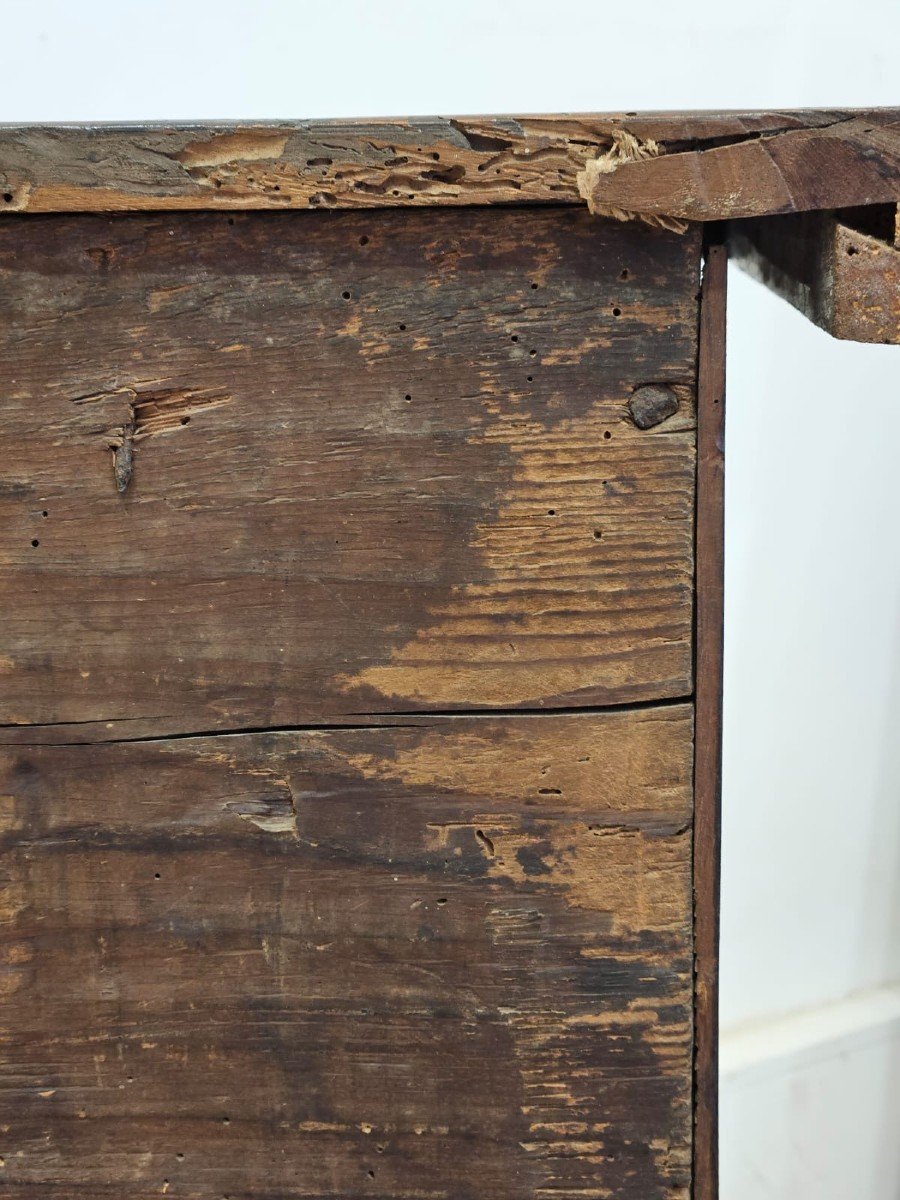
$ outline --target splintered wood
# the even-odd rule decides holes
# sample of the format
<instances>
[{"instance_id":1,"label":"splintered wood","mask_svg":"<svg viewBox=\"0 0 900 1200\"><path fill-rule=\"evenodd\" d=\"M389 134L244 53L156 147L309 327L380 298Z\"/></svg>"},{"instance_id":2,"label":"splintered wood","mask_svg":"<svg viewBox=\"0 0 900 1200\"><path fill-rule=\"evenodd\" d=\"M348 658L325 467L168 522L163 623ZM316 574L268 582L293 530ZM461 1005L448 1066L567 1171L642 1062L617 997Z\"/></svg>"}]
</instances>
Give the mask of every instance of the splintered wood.
<instances>
[{"instance_id":1,"label":"splintered wood","mask_svg":"<svg viewBox=\"0 0 900 1200\"><path fill-rule=\"evenodd\" d=\"M394 1200L687 1200L691 1190L694 972L692 905L692 612L699 236L600 222L582 208L27 218L0 226L0 535L4 613L0 827L3 836L0 1176L3 1200L293 1200L385 1197ZM192 143L180 161L205 171L215 150Z\"/></svg>"}]
</instances>

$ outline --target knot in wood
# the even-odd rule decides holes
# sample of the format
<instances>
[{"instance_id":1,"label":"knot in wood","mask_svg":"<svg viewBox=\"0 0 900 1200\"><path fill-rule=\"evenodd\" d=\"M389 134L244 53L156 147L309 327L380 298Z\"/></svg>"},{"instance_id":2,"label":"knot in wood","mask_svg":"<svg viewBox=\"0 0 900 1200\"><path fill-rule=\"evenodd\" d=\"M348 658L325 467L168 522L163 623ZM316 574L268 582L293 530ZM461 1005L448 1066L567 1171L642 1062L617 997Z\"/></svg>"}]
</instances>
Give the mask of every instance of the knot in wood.
<instances>
[{"instance_id":1,"label":"knot in wood","mask_svg":"<svg viewBox=\"0 0 900 1200\"><path fill-rule=\"evenodd\" d=\"M679 407L679 401L673 390L665 384L647 384L636 389L629 402L628 408L635 425L642 430L653 428L675 414Z\"/></svg>"}]
</instances>

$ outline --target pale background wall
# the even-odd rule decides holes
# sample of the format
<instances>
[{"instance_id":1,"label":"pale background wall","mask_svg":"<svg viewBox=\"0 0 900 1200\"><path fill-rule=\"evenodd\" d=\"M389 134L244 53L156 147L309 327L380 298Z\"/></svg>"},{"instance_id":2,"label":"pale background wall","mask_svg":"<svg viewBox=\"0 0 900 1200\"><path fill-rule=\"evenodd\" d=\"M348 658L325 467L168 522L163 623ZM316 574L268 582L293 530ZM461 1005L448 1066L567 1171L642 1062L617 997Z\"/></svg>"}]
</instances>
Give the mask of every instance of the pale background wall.
<instances>
[{"instance_id":1,"label":"pale background wall","mask_svg":"<svg viewBox=\"0 0 900 1200\"><path fill-rule=\"evenodd\" d=\"M900 1194L900 473L900 349L835 344L757 286L733 272L730 347L723 954L723 1200L895 1200ZM363 2L192 0L35 0L3 7L0 52L0 121L343 116L699 107L900 105L900 10L895 0L869 0L832 11L818 0L762 0L746 6L711 0L647 0L636 6L585 0L370 0Z\"/></svg>"}]
</instances>

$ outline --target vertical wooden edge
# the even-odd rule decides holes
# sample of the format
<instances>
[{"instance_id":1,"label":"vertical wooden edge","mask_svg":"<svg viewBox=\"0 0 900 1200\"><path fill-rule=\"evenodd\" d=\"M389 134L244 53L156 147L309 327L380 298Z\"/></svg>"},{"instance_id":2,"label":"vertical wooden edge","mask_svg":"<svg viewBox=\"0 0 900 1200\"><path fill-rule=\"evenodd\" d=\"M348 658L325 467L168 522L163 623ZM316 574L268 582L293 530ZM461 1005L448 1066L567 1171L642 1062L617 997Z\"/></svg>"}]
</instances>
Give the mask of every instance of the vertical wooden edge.
<instances>
[{"instance_id":1,"label":"vertical wooden edge","mask_svg":"<svg viewBox=\"0 0 900 1200\"><path fill-rule=\"evenodd\" d=\"M712 226L707 232L700 304L698 372L698 430L695 595L695 721L693 863L694 909L694 1111L693 1200L715 1200L718 1196L718 972L722 707L724 555L724 468L727 253L724 230Z\"/></svg>"}]
</instances>

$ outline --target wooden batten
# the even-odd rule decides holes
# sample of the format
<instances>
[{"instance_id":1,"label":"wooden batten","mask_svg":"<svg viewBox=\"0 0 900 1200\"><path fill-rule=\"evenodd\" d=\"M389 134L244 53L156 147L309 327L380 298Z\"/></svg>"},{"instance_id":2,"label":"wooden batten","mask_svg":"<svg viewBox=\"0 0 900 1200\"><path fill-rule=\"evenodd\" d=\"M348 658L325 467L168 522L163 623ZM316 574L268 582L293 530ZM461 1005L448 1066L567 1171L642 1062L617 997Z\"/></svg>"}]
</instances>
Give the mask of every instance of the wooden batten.
<instances>
[{"instance_id":1,"label":"wooden batten","mask_svg":"<svg viewBox=\"0 0 900 1200\"><path fill-rule=\"evenodd\" d=\"M811 213L732 223L729 236L733 258L746 270L836 338L871 343L900 344L900 250L896 242L896 207L882 206L845 213Z\"/></svg>"}]
</instances>

